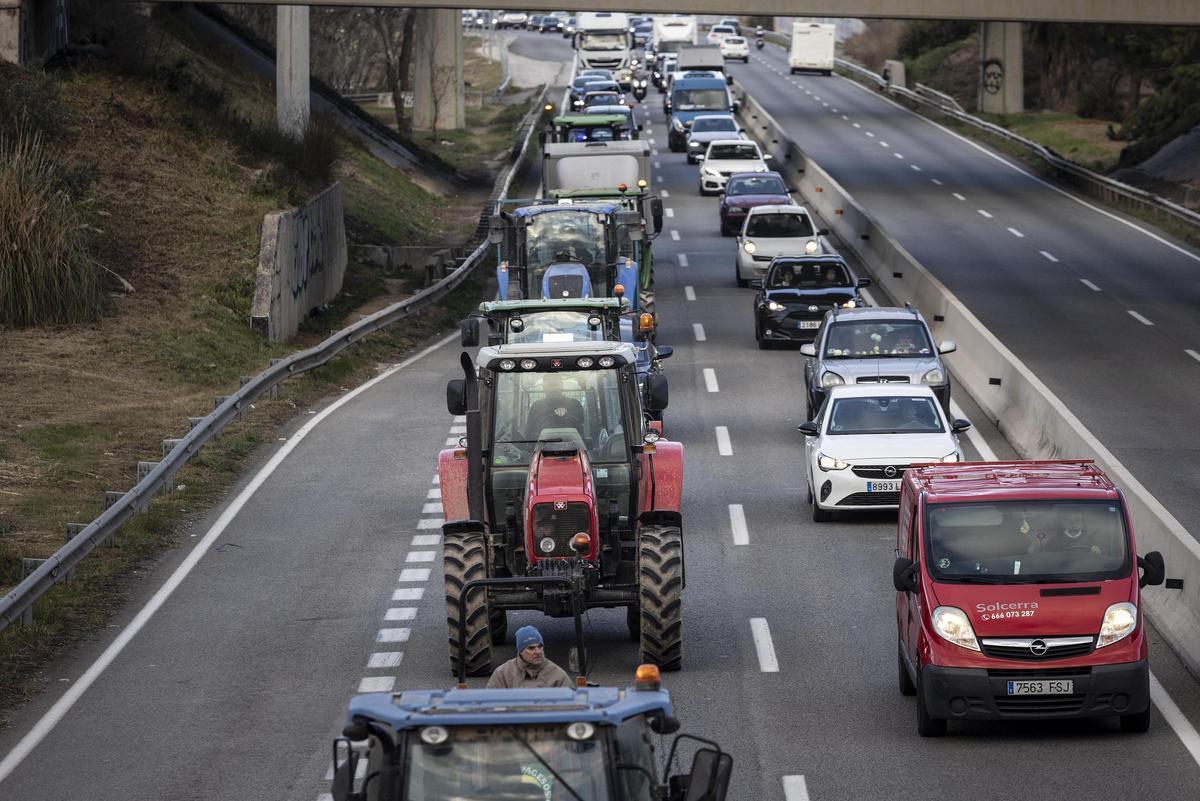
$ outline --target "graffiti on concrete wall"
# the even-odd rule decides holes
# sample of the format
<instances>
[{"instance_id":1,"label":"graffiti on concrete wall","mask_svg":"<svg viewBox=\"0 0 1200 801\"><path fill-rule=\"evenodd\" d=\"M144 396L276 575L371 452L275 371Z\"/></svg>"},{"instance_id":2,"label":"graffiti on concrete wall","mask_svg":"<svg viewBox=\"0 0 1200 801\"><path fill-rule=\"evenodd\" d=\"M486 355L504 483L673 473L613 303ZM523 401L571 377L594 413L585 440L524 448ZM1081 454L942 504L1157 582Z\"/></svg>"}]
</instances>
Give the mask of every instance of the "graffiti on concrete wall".
<instances>
[{"instance_id":1,"label":"graffiti on concrete wall","mask_svg":"<svg viewBox=\"0 0 1200 801\"><path fill-rule=\"evenodd\" d=\"M992 95L997 95L1002 91L1004 82L1004 68L1002 62L996 58L989 58L982 63L983 77L983 88L986 93Z\"/></svg>"}]
</instances>

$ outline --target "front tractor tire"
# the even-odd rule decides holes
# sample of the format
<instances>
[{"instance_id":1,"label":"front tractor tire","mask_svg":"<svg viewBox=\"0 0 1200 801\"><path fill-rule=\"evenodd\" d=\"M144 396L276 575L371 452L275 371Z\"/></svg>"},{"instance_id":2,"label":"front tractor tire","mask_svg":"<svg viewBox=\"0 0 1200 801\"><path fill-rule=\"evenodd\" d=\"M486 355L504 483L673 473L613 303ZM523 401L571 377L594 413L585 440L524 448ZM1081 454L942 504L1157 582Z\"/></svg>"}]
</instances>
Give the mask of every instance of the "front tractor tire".
<instances>
[{"instance_id":1,"label":"front tractor tire","mask_svg":"<svg viewBox=\"0 0 1200 801\"><path fill-rule=\"evenodd\" d=\"M682 662L682 593L684 581L683 546L681 529L673 526L646 526L640 530L638 550L639 582L639 661L656 665L663 671L680 670ZM634 628L630 624L631 636Z\"/></svg>"},{"instance_id":2,"label":"front tractor tire","mask_svg":"<svg viewBox=\"0 0 1200 801\"><path fill-rule=\"evenodd\" d=\"M465 609L465 621L459 621L459 601L464 587L470 581L487 577L485 540L481 534L452 533L443 535L443 564L447 622L450 658L452 672L458 676L460 653L460 626L466 625L466 645L465 650L466 672L467 676L487 676L493 671L492 639L486 589L482 587L471 590Z\"/></svg>"}]
</instances>

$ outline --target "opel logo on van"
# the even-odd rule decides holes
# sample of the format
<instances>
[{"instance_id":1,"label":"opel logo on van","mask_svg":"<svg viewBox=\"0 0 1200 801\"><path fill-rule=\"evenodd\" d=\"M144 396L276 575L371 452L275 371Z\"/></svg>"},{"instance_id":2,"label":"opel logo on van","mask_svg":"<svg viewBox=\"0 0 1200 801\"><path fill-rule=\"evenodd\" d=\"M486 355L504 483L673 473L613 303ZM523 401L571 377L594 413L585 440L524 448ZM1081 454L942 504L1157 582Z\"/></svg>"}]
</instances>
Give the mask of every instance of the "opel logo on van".
<instances>
[{"instance_id":1,"label":"opel logo on van","mask_svg":"<svg viewBox=\"0 0 1200 801\"><path fill-rule=\"evenodd\" d=\"M1048 650L1048 645L1042 640L1038 639L1030 643L1029 648L1031 652L1034 656L1044 656Z\"/></svg>"}]
</instances>

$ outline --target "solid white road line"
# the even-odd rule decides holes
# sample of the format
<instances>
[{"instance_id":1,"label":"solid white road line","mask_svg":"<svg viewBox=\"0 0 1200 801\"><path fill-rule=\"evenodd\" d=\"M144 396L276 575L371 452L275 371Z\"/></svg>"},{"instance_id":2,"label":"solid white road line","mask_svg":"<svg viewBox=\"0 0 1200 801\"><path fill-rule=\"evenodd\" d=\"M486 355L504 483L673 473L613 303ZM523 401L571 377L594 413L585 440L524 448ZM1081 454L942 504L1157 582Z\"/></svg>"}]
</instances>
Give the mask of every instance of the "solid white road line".
<instances>
[{"instance_id":1,"label":"solid white road line","mask_svg":"<svg viewBox=\"0 0 1200 801\"><path fill-rule=\"evenodd\" d=\"M695 291L693 287L689 285L684 287L685 300L690 301L696 301L696 296Z\"/></svg>"},{"instance_id":2,"label":"solid white road line","mask_svg":"<svg viewBox=\"0 0 1200 801\"><path fill-rule=\"evenodd\" d=\"M975 425L966 432L967 439L985 461L996 461L998 457ZM966 415L956 401L952 398L949 405L951 413L955 418L965 418Z\"/></svg>"},{"instance_id":3,"label":"solid white road line","mask_svg":"<svg viewBox=\"0 0 1200 801\"><path fill-rule=\"evenodd\" d=\"M671 229L669 233L670 233L670 238L674 241L680 241L680 235L678 231L679 230Z\"/></svg>"},{"instance_id":4,"label":"solid white road line","mask_svg":"<svg viewBox=\"0 0 1200 801\"><path fill-rule=\"evenodd\" d=\"M423 505L422 514L439 514L443 513L443 508L441 502L428 502Z\"/></svg>"},{"instance_id":5,"label":"solid white road line","mask_svg":"<svg viewBox=\"0 0 1200 801\"><path fill-rule=\"evenodd\" d=\"M1013 235L1018 238L1024 238L1025 235L1020 231L1012 227L1008 227L1007 230Z\"/></svg>"},{"instance_id":6,"label":"solid white road line","mask_svg":"<svg viewBox=\"0 0 1200 801\"><path fill-rule=\"evenodd\" d=\"M1150 692L1152 701L1174 731L1195 762L1200 766L1200 736L1195 728L1170 697L1166 690L1162 686L1155 675L1151 671L1150 676Z\"/></svg>"},{"instance_id":7,"label":"solid white road line","mask_svg":"<svg viewBox=\"0 0 1200 801\"><path fill-rule=\"evenodd\" d=\"M417 563L434 562L436 555L436 551L410 551L405 558L406 563Z\"/></svg>"},{"instance_id":8,"label":"solid white road line","mask_svg":"<svg viewBox=\"0 0 1200 801\"><path fill-rule=\"evenodd\" d=\"M417 528L420 529L441 529L443 521L435 518L423 518L418 521Z\"/></svg>"},{"instance_id":9,"label":"solid white road line","mask_svg":"<svg viewBox=\"0 0 1200 801\"><path fill-rule=\"evenodd\" d=\"M397 582L406 583L415 583L428 581L430 576L431 570L428 568L406 568L401 571Z\"/></svg>"},{"instance_id":10,"label":"solid white road line","mask_svg":"<svg viewBox=\"0 0 1200 801\"><path fill-rule=\"evenodd\" d=\"M1152 326L1155 324L1144 316L1136 311L1132 310L1127 310L1129 315L1143 324L1147 326Z\"/></svg>"},{"instance_id":11,"label":"solid white road line","mask_svg":"<svg viewBox=\"0 0 1200 801\"><path fill-rule=\"evenodd\" d=\"M1186 353L1194 359L1200 362L1200 353L1195 350L1191 349L1185 349L1185 353Z\"/></svg>"},{"instance_id":12,"label":"solid white road line","mask_svg":"<svg viewBox=\"0 0 1200 801\"><path fill-rule=\"evenodd\" d=\"M357 690L358 694L371 693L390 692L393 688L395 681L395 676L380 676L376 677L366 677L362 678Z\"/></svg>"},{"instance_id":13,"label":"solid white road line","mask_svg":"<svg viewBox=\"0 0 1200 801\"><path fill-rule=\"evenodd\" d=\"M1081 283L1085 286L1093 291L1100 292L1101 288L1093 282L1087 279L1080 279Z\"/></svg>"},{"instance_id":14,"label":"solid white road line","mask_svg":"<svg viewBox=\"0 0 1200 801\"><path fill-rule=\"evenodd\" d=\"M1041 256L1054 263L1058 263L1059 259L1049 252L1047 251L1043 250L1039 252Z\"/></svg>"},{"instance_id":15,"label":"solid white road line","mask_svg":"<svg viewBox=\"0 0 1200 801\"><path fill-rule=\"evenodd\" d=\"M417 601L422 600L425 589L424 587L409 587L407 588L400 588L395 590L392 595L392 601Z\"/></svg>"},{"instance_id":16,"label":"solid white road line","mask_svg":"<svg viewBox=\"0 0 1200 801\"><path fill-rule=\"evenodd\" d=\"M441 534L420 534L412 536L411 545L416 546L435 546L441 543Z\"/></svg>"},{"instance_id":17,"label":"solid white road line","mask_svg":"<svg viewBox=\"0 0 1200 801\"><path fill-rule=\"evenodd\" d=\"M411 628L383 628L378 631L376 637L376 642L407 642L411 634Z\"/></svg>"},{"instance_id":18,"label":"solid white road line","mask_svg":"<svg viewBox=\"0 0 1200 801\"><path fill-rule=\"evenodd\" d=\"M726 456L731 456L733 452L727 426L716 426L715 431L719 455Z\"/></svg>"},{"instance_id":19,"label":"solid white road line","mask_svg":"<svg viewBox=\"0 0 1200 801\"><path fill-rule=\"evenodd\" d=\"M675 215L673 208L669 207L664 209L665 216L668 218L673 218Z\"/></svg>"},{"instance_id":20,"label":"solid white road line","mask_svg":"<svg viewBox=\"0 0 1200 801\"><path fill-rule=\"evenodd\" d=\"M297 446L325 419L353 399L413 363L458 338L457 332L447 336L339 398L312 418L287 440L229 505L179 566L97 659L51 707L0 762L0 784L9 776L54 728L149 621L191 572L246 504Z\"/></svg>"},{"instance_id":21,"label":"solid white road line","mask_svg":"<svg viewBox=\"0 0 1200 801\"><path fill-rule=\"evenodd\" d=\"M384 669L397 667L401 662L403 656L403 652L396 652L376 652L371 654L368 661L367 669Z\"/></svg>"},{"instance_id":22,"label":"solid white road line","mask_svg":"<svg viewBox=\"0 0 1200 801\"><path fill-rule=\"evenodd\" d=\"M983 209L977 209L977 212L982 216L988 219L992 219L993 215L985 210Z\"/></svg>"},{"instance_id":23,"label":"solid white road line","mask_svg":"<svg viewBox=\"0 0 1200 801\"><path fill-rule=\"evenodd\" d=\"M707 391L711 393L719 393L719 387L714 368L703 368L703 376Z\"/></svg>"},{"instance_id":24,"label":"solid white road line","mask_svg":"<svg viewBox=\"0 0 1200 801\"><path fill-rule=\"evenodd\" d=\"M783 777L783 784L786 801L809 801L809 797L804 776L802 775L787 775Z\"/></svg>"},{"instance_id":25,"label":"solid white road line","mask_svg":"<svg viewBox=\"0 0 1200 801\"><path fill-rule=\"evenodd\" d=\"M956 192L952 193L954 197L960 201L965 201L966 199L964 196Z\"/></svg>"},{"instance_id":26,"label":"solid white road line","mask_svg":"<svg viewBox=\"0 0 1200 801\"><path fill-rule=\"evenodd\" d=\"M701 323L693 323L693 330L695 338L698 342L706 341L706 336L704 328Z\"/></svg>"},{"instance_id":27,"label":"solid white road line","mask_svg":"<svg viewBox=\"0 0 1200 801\"><path fill-rule=\"evenodd\" d=\"M679 264L679 266L685 268L689 266L689 262L687 254L680 253L677 257Z\"/></svg>"},{"instance_id":28,"label":"solid white road line","mask_svg":"<svg viewBox=\"0 0 1200 801\"><path fill-rule=\"evenodd\" d=\"M384 619L390 621L403 621L414 620L418 610L414 607L394 607L388 609L385 613Z\"/></svg>"},{"instance_id":29,"label":"solid white road line","mask_svg":"<svg viewBox=\"0 0 1200 801\"><path fill-rule=\"evenodd\" d=\"M767 620L763 618L750 618L753 639L760 665L761 672L768 673L779 673L779 668Z\"/></svg>"},{"instance_id":30,"label":"solid white road line","mask_svg":"<svg viewBox=\"0 0 1200 801\"><path fill-rule=\"evenodd\" d=\"M729 511L733 543L736 545L749 545L748 528L745 517L743 505L739 504L729 504Z\"/></svg>"}]
</instances>

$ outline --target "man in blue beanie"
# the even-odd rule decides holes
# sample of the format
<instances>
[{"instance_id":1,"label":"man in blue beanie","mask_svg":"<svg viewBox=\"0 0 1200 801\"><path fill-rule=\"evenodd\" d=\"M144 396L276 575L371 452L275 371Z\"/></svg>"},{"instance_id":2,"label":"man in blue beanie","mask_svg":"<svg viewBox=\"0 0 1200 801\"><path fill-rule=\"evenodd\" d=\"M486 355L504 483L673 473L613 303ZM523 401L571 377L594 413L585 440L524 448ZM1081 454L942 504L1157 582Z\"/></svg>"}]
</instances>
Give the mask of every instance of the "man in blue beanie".
<instances>
[{"instance_id":1,"label":"man in blue beanie","mask_svg":"<svg viewBox=\"0 0 1200 801\"><path fill-rule=\"evenodd\" d=\"M487 688L546 688L559 687L572 688L574 684L564 670L545 657L543 637L534 626L525 626L517 630L515 637L517 650L517 656L498 667L489 679Z\"/></svg>"}]
</instances>

